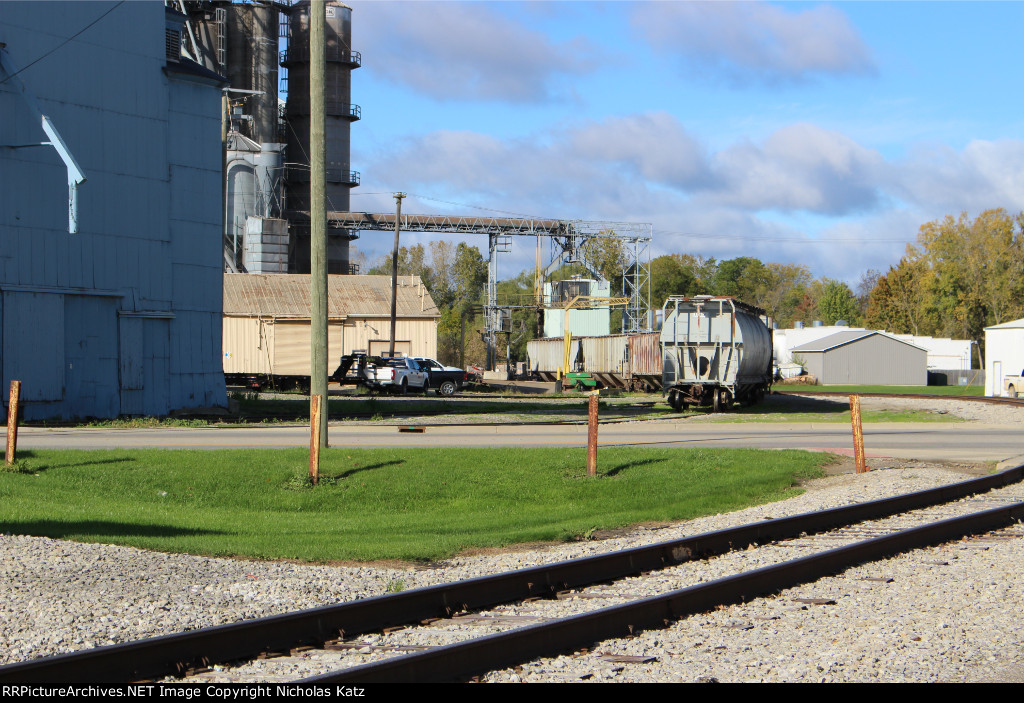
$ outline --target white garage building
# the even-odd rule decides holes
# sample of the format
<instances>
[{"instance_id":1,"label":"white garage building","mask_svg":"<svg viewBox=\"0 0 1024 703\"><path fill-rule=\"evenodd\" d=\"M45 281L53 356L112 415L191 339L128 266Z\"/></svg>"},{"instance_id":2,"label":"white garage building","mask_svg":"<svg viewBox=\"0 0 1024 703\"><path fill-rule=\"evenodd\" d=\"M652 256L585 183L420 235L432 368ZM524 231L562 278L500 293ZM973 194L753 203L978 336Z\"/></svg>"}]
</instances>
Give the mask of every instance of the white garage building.
<instances>
[{"instance_id":1,"label":"white garage building","mask_svg":"<svg viewBox=\"0 0 1024 703\"><path fill-rule=\"evenodd\" d=\"M1009 375L1024 375L1024 318L985 328L985 396L999 396L1003 394L1003 379Z\"/></svg>"}]
</instances>

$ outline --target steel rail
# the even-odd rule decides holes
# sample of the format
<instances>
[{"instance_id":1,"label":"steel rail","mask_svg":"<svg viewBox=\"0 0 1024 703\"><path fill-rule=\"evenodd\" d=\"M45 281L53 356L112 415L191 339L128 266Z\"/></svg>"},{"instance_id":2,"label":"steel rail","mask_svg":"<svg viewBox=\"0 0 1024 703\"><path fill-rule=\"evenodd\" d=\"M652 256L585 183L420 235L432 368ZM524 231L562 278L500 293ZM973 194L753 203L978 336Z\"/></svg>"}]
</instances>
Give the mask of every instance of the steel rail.
<instances>
[{"instance_id":1,"label":"steel rail","mask_svg":"<svg viewBox=\"0 0 1024 703\"><path fill-rule=\"evenodd\" d=\"M756 544L771 542L939 504L1024 480L1024 464L992 475L899 496L719 530L685 538L588 557L312 609L141 640L0 666L0 683L137 681L176 675L214 663L250 659L267 652L281 652L300 645L318 645L342 636L351 636L536 597L555 597L559 592L650 571Z\"/></svg>"},{"instance_id":2,"label":"steel rail","mask_svg":"<svg viewBox=\"0 0 1024 703\"><path fill-rule=\"evenodd\" d=\"M846 391L832 391L801 389L781 389L777 387L772 389L772 394L783 395L848 397L852 395L858 395L862 397L868 397L898 399L954 400L1007 405L1024 405L1024 398L1013 398L990 396L945 395L933 394L918 394L859 392L853 393Z\"/></svg>"},{"instance_id":3,"label":"steel rail","mask_svg":"<svg viewBox=\"0 0 1024 703\"><path fill-rule=\"evenodd\" d=\"M684 617L709 611L719 606L742 602L834 574L856 565L893 556L903 552L989 531L1024 519L1024 502L912 528L819 553L670 592L662 595L468 641L303 679L298 683L409 683L425 683L463 680L492 670L510 667L544 656L554 656L612 638L627 637L642 630L661 629Z\"/></svg>"}]
</instances>

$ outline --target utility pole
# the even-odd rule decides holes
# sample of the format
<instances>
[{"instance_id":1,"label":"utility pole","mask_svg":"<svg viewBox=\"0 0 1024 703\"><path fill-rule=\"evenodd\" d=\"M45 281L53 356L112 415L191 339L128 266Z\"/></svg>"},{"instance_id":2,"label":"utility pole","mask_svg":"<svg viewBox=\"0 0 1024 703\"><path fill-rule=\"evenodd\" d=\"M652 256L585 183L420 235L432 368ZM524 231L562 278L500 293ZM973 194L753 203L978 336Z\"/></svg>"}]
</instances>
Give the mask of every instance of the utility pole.
<instances>
[{"instance_id":1,"label":"utility pole","mask_svg":"<svg viewBox=\"0 0 1024 703\"><path fill-rule=\"evenodd\" d=\"M392 263L391 309L389 355L393 357L395 353L395 347L397 312L397 285L399 241L401 210L401 200L406 197L406 193L399 192L394 194L396 202L396 211L395 230Z\"/></svg>"},{"instance_id":2,"label":"utility pole","mask_svg":"<svg viewBox=\"0 0 1024 703\"><path fill-rule=\"evenodd\" d=\"M319 438L321 447L328 447L327 418L328 373L327 368L328 326L327 321L327 287L326 178L325 98L324 91L326 61L325 56L325 24L326 6L324 0L312 0L310 7L310 93L311 119L310 123L311 179L311 291L311 376L310 383L311 405L311 422L315 421L314 410L319 408ZM320 396L319 402L314 406L313 395Z\"/></svg>"}]
</instances>

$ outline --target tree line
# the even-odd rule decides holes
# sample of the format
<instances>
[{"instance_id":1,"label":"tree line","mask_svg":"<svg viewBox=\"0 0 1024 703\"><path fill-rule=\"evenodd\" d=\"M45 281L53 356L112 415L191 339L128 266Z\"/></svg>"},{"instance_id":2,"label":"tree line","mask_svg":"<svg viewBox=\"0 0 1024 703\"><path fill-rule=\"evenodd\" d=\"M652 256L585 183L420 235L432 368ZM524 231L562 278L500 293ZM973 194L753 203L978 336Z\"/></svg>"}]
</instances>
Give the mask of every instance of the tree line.
<instances>
[{"instance_id":1,"label":"tree line","mask_svg":"<svg viewBox=\"0 0 1024 703\"><path fill-rule=\"evenodd\" d=\"M965 213L925 223L901 260L885 272L865 271L854 291L844 282L824 277L814 278L807 265L769 262L748 255L724 260L683 253L665 254L650 262L650 304L657 310L669 295L706 295L731 296L764 309L780 327L791 327L797 322L838 322L893 332L970 339L982 346L985 327L1024 316L1024 213L1013 215L999 209L985 211L973 220ZM487 261L476 246L441 240L399 249L399 274L420 276L441 312L438 330L438 356L447 363L482 364L485 359L481 307L486 297ZM547 279L560 280L576 275L590 278L595 270L612 283L612 296L623 295L622 272L628 259L619 239L593 239L583 251L582 261L562 267ZM530 269L498 283L498 305L528 305L534 298L534 271ZM526 360L526 342L536 336L537 315L531 310L514 311L508 340L513 360ZM391 275L391 258L388 254L368 271L372 274ZM614 310L611 330L616 331L621 323L621 310Z\"/></svg>"}]
</instances>

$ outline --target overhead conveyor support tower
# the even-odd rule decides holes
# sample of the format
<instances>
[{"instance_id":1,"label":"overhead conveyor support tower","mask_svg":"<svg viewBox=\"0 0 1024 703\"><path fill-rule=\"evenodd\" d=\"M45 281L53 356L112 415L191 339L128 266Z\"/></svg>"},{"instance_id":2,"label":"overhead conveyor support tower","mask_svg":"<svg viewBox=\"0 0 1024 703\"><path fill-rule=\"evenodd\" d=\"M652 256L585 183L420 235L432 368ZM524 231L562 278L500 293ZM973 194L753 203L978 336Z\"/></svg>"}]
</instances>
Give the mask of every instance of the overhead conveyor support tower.
<instances>
[{"instance_id":1,"label":"overhead conveyor support tower","mask_svg":"<svg viewBox=\"0 0 1024 703\"><path fill-rule=\"evenodd\" d=\"M525 218L401 214L398 224L399 229L408 232L429 232L488 236L488 299L485 308L485 335L490 352L495 349L501 325L500 310L511 307L524 309L534 307L529 305L499 306L497 299L497 254L502 252L509 236L546 237L550 242L550 262L544 272L549 273L566 263L585 263L582 254L583 247L592 239L613 238L623 242L626 258L622 273L625 297L629 299L624 315L623 333L649 332L650 295L649 291L650 265L649 249L653 227L650 223L639 223ZM396 214L390 213L327 212L328 227L357 231L395 231Z\"/></svg>"}]
</instances>

